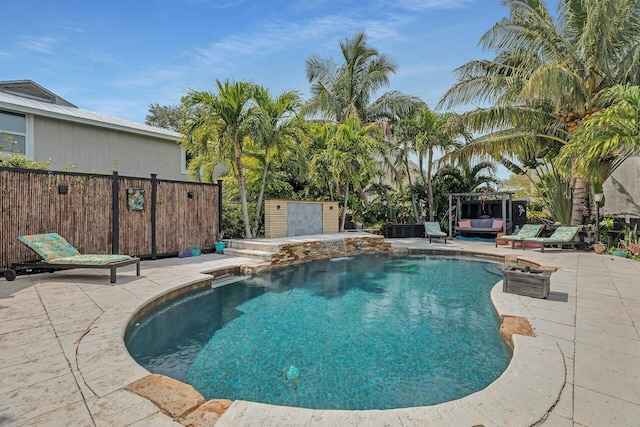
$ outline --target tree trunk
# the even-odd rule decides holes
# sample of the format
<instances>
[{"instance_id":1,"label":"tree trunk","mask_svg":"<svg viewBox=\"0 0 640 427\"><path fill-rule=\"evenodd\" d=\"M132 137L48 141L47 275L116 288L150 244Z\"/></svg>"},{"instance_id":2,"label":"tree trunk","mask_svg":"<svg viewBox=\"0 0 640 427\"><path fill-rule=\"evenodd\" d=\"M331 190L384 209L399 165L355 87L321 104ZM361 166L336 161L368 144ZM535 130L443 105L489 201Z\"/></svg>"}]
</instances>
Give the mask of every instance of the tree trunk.
<instances>
[{"instance_id":1,"label":"tree trunk","mask_svg":"<svg viewBox=\"0 0 640 427\"><path fill-rule=\"evenodd\" d=\"M341 217L341 221L339 231L344 233L345 229L346 215L348 196L349 190L349 182L347 182L345 186L345 191L343 209Z\"/></svg>"},{"instance_id":2,"label":"tree trunk","mask_svg":"<svg viewBox=\"0 0 640 427\"><path fill-rule=\"evenodd\" d=\"M419 214L417 207L417 203L416 201L415 194L412 194L411 198L412 202L412 205L415 221L417 224L420 221ZM409 186L412 186L412 181L408 159L408 157L405 157L405 167L407 175Z\"/></svg>"},{"instance_id":3,"label":"tree trunk","mask_svg":"<svg viewBox=\"0 0 640 427\"><path fill-rule=\"evenodd\" d=\"M242 163L241 156L241 151L239 143L240 142L234 141L234 146L236 165L238 173L238 184L239 194L241 202L241 206L245 225L245 239L251 239L252 236L248 211L246 195L246 190L244 180Z\"/></svg>"},{"instance_id":4,"label":"tree trunk","mask_svg":"<svg viewBox=\"0 0 640 427\"><path fill-rule=\"evenodd\" d=\"M270 149L266 148L265 155L265 164L262 175L261 186L257 203L256 214L256 225L253 231L253 236L257 236L258 234L259 227L261 215L261 211L264 194L266 185L266 181L269 167L270 163L268 159L269 157L269 150Z\"/></svg>"},{"instance_id":5,"label":"tree trunk","mask_svg":"<svg viewBox=\"0 0 640 427\"><path fill-rule=\"evenodd\" d=\"M572 215L571 216L571 225L575 226L582 225L584 222L585 216L589 216L588 200L589 192L589 186L586 180L580 177L574 177L572 186L573 190Z\"/></svg>"},{"instance_id":6,"label":"tree trunk","mask_svg":"<svg viewBox=\"0 0 640 427\"><path fill-rule=\"evenodd\" d=\"M358 196L362 201L364 209L365 207L366 209L369 205L369 203L367 199L367 196L363 188L359 186L357 190Z\"/></svg>"},{"instance_id":7,"label":"tree trunk","mask_svg":"<svg viewBox=\"0 0 640 427\"><path fill-rule=\"evenodd\" d=\"M429 148L428 154L427 175L427 189L428 197L429 221L434 222L433 193L432 178L433 156L433 149Z\"/></svg>"}]
</instances>

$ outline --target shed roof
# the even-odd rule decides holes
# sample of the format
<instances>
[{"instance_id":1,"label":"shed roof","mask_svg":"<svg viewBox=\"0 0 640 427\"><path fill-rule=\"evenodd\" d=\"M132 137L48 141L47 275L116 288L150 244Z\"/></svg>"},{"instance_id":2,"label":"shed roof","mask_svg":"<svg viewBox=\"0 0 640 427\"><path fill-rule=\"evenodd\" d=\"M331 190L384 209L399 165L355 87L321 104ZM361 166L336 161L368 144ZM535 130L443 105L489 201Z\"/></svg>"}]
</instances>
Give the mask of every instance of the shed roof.
<instances>
[{"instance_id":1,"label":"shed roof","mask_svg":"<svg viewBox=\"0 0 640 427\"><path fill-rule=\"evenodd\" d=\"M176 141L181 137L180 133L161 128L138 123L78 108L72 104L59 98L64 101L64 105L39 100L35 97L28 97L15 95L6 91L0 91L0 109L16 112L36 115L100 127ZM57 96L31 81L13 81L11 82L0 82L4 84L11 83L31 83L37 88L41 88L47 93Z\"/></svg>"}]
</instances>

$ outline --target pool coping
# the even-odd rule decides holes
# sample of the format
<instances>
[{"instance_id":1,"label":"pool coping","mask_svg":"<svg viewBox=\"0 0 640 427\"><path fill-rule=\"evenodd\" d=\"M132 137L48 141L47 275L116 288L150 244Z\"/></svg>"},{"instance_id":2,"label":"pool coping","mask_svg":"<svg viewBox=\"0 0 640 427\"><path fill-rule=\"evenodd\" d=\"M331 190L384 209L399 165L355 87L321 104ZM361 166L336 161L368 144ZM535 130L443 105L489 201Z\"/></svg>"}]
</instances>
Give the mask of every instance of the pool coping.
<instances>
[{"instance_id":1,"label":"pool coping","mask_svg":"<svg viewBox=\"0 0 640 427\"><path fill-rule=\"evenodd\" d=\"M557 402L565 384L566 368L562 351L556 342L544 337L530 337L513 335L514 351L508 367L497 380L484 389L463 398L436 405L408 408L360 411L319 410L272 405L236 400L217 421L215 426L262 425L338 425L379 424L404 426L415 425L535 425L544 421ZM99 398L122 391L132 383L151 374L129 355L124 343L125 330L137 313L163 296L190 286L194 286L212 278L209 274L217 269L202 265L198 274L191 275L178 285L154 286L142 289L132 297L110 308L93 321L89 329L79 341L76 353L78 370L86 386ZM499 317L527 315L527 310L516 295L502 293L500 280L492 289L491 298ZM471 256L506 261L508 256L463 249L449 250L409 249L407 253L418 253ZM526 261L518 256L513 256L510 261ZM244 262L239 258L238 266ZM96 368L99 359L100 369Z\"/></svg>"}]
</instances>

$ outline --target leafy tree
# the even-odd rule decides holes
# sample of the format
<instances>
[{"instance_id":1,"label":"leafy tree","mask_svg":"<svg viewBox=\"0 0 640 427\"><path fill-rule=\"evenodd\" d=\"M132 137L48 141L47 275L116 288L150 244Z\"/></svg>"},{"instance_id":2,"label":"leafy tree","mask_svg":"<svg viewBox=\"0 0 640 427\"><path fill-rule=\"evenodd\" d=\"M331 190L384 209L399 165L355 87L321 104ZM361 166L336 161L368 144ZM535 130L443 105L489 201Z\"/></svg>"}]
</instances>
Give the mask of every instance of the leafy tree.
<instances>
[{"instance_id":1,"label":"leafy tree","mask_svg":"<svg viewBox=\"0 0 640 427\"><path fill-rule=\"evenodd\" d=\"M0 152L0 166L7 167L19 168L28 169L33 169L48 170L49 167L53 159L48 159L45 161L37 161L31 160L21 154L9 154Z\"/></svg>"},{"instance_id":2,"label":"leafy tree","mask_svg":"<svg viewBox=\"0 0 640 427\"><path fill-rule=\"evenodd\" d=\"M51 158L44 161L36 161L28 159L26 156L12 149L15 146L16 142L7 131L0 130L0 166L18 168L47 170L52 162Z\"/></svg>"},{"instance_id":3,"label":"leafy tree","mask_svg":"<svg viewBox=\"0 0 640 427\"><path fill-rule=\"evenodd\" d=\"M215 167L220 161L228 161L238 184L238 189L245 226L245 238L252 238L251 224L248 212L243 160L245 138L250 134L248 124L253 113L251 100L256 90L255 84L245 81L237 82L216 80L217 93L205 91L200 92L190 91L183 99L185 107L189 109L190 113L184 125L183 130L184 137L181 143L186 147L187 152L195 156L189 167L192 174L210 181Z\"/></svg>"},{"instance_id":4,"label":"leafy tree","mask_svg":"<svg viewBox=\"0 0 640 427\"><path fill-rule=\"evenodd\" d=\"M617 85L599 93L596 99L596 107L601 109L588 118L574 133L574 137L562 150L558 159L559 165L565 169L573 169L575 173L601 183L627 158L640 152L640 86Z\"/></svg>"},{"instance_id":5,"label":"leafy tree","mask_svg":"<svg viewBox=\"0 0 640 427\"><path fill-rule=\"evenodd\" d=\"M346 122L331 128L327 128L330 136L327 142L327 149L320 152L313 159L314 168L317 174L320 168L328 167L331 179L339 184L343 191L343 202L340 226L340 232L344 231L349 197L349 190L351 186L358 187L377 171L377 162L375 154L384 150L379 138L375 138L379 133L379 128L374 125L363 126L357 117L349 117Z\"/></svg>"},{"instance_id":6,"label":"leafy tree","mask_svg":"<svg viewBox=\"0 0 640 427\"><path fill-rule=\"evenodd\" d=\"M458 69L458 82L445 94L440 105L449 107L477 103L490 106L478 108L464 115L465 122L473 126L473 130L485 134L459 152L467 158L487 155L497 159L508 158L525 161L539 156L541 151L556 152L575 138L574 132L592 112L596 97L602 91L617 84L638 84L640 79L640 0L560 0L557 18L552 15L542 0L506 0L502 3L509 8L509 15L494 25L480 40L481 47L496 53L494 59L471 61ZM588 196L588 180L576 167L570 180L573 190L572 224L582 223L582 212ZM572 163L580 160L573 157Z\"/></svg>"},{"instance_id":7,"label":"leafy tree","mask_svg":"<svg viewBox=\"0 0 640 427\"><path fill-rule=\"evenodd\" d=\"M149 113L146 117L145 122L147 125L154 126L178 132L180 129L186 117L186 112L184 106L171 106L156 104L150 104L149 109Z\"/></svg>"}]
</instances>

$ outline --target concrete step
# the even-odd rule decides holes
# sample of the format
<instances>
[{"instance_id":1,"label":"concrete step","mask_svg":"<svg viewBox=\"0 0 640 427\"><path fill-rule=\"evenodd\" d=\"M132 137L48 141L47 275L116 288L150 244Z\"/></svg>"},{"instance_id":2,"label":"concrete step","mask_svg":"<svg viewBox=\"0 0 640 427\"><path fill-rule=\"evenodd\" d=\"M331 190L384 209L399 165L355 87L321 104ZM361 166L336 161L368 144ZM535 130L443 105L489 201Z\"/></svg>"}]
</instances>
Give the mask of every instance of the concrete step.
<instances>
[{"instance_id":1,"label":"concrete step","mask_svg":"<svg viewBox=\"0 0 640 427\"><path fill-rule=\"evenodd\" d=\"M279 253L281 244L267 241L243 240L238 240L232 239L227 241L227 248L240 249L244 249L249 250L266 252L273 253Z\"/></svg>"},{"instance_id":2,"label":"concrete step","mask_svg":"<svg viewBox=\"0 0 640 427\"><path fill-rule=\"evenodd\" d=\"M211 288L215 288L223 286L234 283L251 278L251 276L239 275L232 275L228 276L224 276L219 278L212 279Z\"/></svg>"},{"instance_id":3,"label":"concrete step","mask_svg":"<svg viewBox=\"0 0 640 427\"><path fill-rule=\"evenodd\" d=\"M244 249L232 247L226 247L224 250L224 255L243 257L262 260L267 261L271 261L272 257L275 253L267 251L250 249Z\"/></svg>"}]
</instances>

